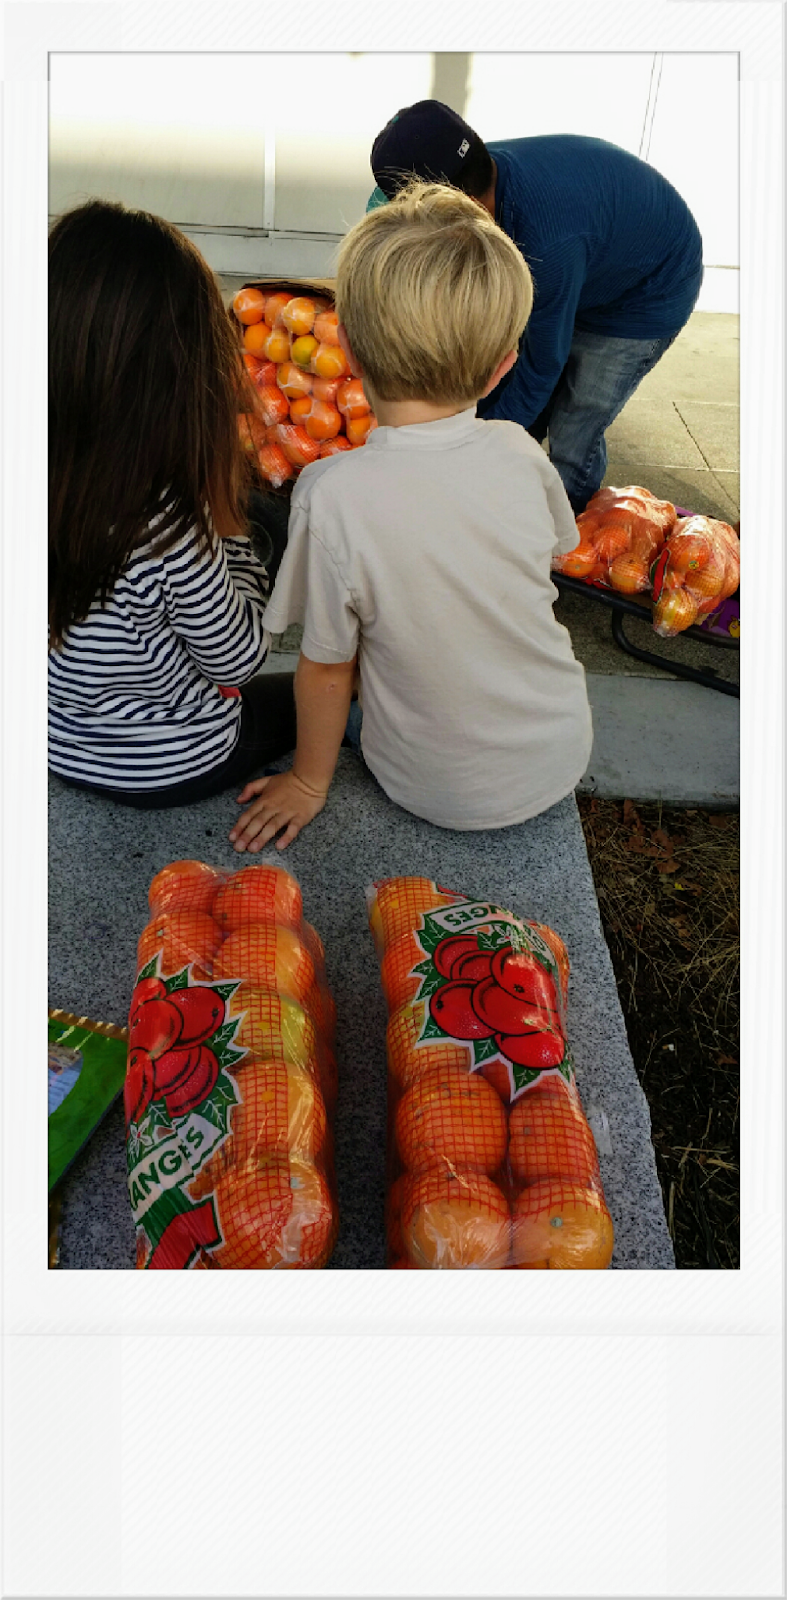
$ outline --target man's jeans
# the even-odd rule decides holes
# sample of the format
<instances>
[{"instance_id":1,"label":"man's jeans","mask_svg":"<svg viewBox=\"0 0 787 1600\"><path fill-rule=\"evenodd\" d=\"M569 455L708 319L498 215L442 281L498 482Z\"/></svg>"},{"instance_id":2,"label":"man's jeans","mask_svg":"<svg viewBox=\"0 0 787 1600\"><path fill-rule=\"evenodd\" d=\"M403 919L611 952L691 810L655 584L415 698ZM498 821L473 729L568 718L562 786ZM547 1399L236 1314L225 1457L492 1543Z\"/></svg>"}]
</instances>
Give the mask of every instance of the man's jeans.
<instances>
[{"instance_id":1,"label":"man's jeans","mask_svg":"<svg viewBox=\"0 0 787 1600\"><path fill-rule=\"evenodd\" d=\"M547 436L550 459L560 476L575 514L584 509L590 497L601 487L608 461L604 433L645 376L676 338L677 333L659 339L635 340L575 331L566 367L546 408L528 430L540 443Z\"/></svg>"},{"instance_id":2,"label":"man's jeans","mask_svg":"<svg viewBox=\"0 0 787 1600\"><path fill-rule=\"evenodd\" d=\"M362 710L358 699L352 701L345 730L343 742L353 749L357 755L361 755L361 742Z\"/></svg>"}]
</instances>

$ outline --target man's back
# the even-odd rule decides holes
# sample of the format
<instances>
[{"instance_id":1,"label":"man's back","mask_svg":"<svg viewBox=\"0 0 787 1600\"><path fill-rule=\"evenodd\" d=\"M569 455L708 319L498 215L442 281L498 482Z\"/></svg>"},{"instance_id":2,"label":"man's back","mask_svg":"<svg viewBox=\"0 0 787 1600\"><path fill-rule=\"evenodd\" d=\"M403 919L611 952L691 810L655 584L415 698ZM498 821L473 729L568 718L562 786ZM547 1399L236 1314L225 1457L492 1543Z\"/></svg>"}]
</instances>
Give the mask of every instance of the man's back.
<instances>
[{"instance_id":1,"label":"man's back","mask_svg":"<svg viewBox=\"0 0 787 1600\"><path fill-rule=\"evenodd\" d=\"M572 135L550 135L489 143L488 148L497 166L496 220L519 246L531 266L536 289L534 316L549 297L555 269L577 279L576 326L623 337L644 338L670 332L682 325L686 310L694 302L701 273L702 241L696 224L682 197L655 169L622 148L598 139Z\"/></svg>"}]
</instances>

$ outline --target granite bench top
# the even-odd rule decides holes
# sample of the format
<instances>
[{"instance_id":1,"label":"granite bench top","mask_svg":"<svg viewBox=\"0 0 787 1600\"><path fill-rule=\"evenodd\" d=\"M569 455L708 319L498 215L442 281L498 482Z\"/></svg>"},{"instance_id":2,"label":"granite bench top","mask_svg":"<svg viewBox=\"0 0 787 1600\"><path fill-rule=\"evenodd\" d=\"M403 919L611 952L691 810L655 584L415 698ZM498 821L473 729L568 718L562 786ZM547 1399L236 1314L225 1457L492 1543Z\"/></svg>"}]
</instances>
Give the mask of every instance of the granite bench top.
<instances>
[{"instance_id":1,"label":"granite bench top","mask_svg":"<svg viewBox=\"0 0 787 1600\"><path fill-rule=\"evenodd\" d=\"M649 1110L632 1062L574 796L526 823L490 832L456 832L429 825L390 802L356 756L343 749L326 809L284 854L270 848L255 856L237 856L226 837L237 810L234 790L188 808L138 811L69 787L50 774L49 882L50 900L49 1005L125 1025L134 980L136 943L147 918L147 888L154 873L171 860L193 856L230 871L250 861L275 860L287 866L301 884L305 912L325 943L327 970L338 1013L336 1052L341 1078L334 1133L341 1230L328 1271L385 1267L384 1213L386 1134L385 1007L363 894L369 881L392 875L421 875L551 925L566 942L571 962L568 1031L582 1100L598 1138L604 1189L617 1234L612 1268L669 1269L675 1266L651 1144ZM134 1229L126 1187L122 1104L116 1104L63 1182L61 1265L62 1269L129 1269L134 1267Z\"/></svg>"}]
</instances>

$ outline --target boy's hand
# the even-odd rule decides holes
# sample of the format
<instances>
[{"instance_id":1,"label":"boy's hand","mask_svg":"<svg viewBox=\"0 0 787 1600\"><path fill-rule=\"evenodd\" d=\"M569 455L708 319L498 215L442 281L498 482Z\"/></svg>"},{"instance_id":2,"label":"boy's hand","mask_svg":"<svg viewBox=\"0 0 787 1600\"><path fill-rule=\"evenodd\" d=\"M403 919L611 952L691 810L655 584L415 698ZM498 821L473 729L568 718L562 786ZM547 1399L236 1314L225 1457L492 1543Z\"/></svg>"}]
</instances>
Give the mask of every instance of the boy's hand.
<instances>
[{"instance_id":1,"label":"boy's hand","mask_svg":"<svg viewBox=\"0 0 787 1600\"><path fill-rule=\"evenodd\" d=\"M298 779L293 771L257 779L247 783L237 801L242 805L253 796L261 796L240 817L229 833L229 838L237 852L255 853L265 846L280 830L286 829L276 843L276 848L282 850L295 839L300 831L323 810L326 795L312 792Z\"/></svg>"}]
</instances>

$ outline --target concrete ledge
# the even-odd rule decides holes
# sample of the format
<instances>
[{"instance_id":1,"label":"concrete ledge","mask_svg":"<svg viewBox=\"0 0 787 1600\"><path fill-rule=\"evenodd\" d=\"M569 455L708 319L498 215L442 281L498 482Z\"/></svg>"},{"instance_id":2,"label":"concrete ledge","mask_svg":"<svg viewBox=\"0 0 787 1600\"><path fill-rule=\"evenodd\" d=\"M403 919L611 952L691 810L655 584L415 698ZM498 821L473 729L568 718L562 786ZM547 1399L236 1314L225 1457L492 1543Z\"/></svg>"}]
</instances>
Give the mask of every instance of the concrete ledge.
<instances>
[{"instance_id":1,"label":"concrete ledge","mask_svg":"<svg viewBox=\"0 0 787 1600\"><path fill-rule=\"evenodd\" d=\"M629 677L587 673L588 692L593 712L594 738L590 763L578 791L608 798L656 801L679 807L701 806L710 809L737 809L739 802L739 701L701 685L659 678Z\"/></svg>"},{"instance_id":2,"label":"concrete ledge","mask_svg":"<svg viewBox=\"0 0 787 1600\"><path fill-rule=\"evenodd\" d=\"M70 788L50 776L50 1005L124 1024L134 979L136 941L147 919L147 887L154 873L169 860L195 856L230 871L258 859L283 860L302 885L306 913L325 941L329 981L337 1003L340 1091L335 1128L341 1228L330 1270L381 1268L385 1263L384 1218L386 1128L385 1007L365 911L364 888L369 881L393 874L421 874L551 924L566 942L572 963L568 1033L583 1101L599 1140L603 1182L617 1233L613 1268L668 1269L675 1267L651 1145L649 1110L632 1062L608 951L604 941L584 840L573 795L529 823L485 833L458 833L429 826L389 802L357 757L343 750L326 809L284 855L270 849L255 857L238 857L226 837L236 811L234 791L185 809L139 812ZM61 1265L67 1269L131 1269L134 1263L134 1235L125 1181L122 1108L114 1109L64 1183Z\"/></svg>"}]
</instances>

